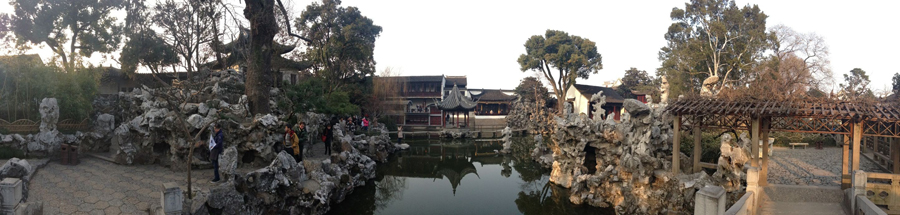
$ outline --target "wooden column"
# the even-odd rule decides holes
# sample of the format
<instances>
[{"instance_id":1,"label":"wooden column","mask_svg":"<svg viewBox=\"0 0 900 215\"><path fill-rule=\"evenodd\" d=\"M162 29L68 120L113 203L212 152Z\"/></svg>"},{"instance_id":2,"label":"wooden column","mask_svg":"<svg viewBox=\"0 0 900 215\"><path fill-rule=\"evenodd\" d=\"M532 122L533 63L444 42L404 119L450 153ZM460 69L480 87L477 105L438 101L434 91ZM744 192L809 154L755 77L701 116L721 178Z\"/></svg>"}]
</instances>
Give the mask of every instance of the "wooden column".
<instances>
[{"instance_id":1,"label":"wooden column","mask_svg":"<svg viewBox=\"0 0 900 215\"><path fill-rule=\"evenodd\" d=\"M772 119L763 120L761 128L761 140L763 141L762 148L762 154L761 167L759 173L759 186L767 186L767 175L769 155L768 154L769 150L768 144L769 146L769 127Z\"/></svg>"},{"instance_id":2,"label":"wooden column","mask_svg":"<svg viewBox=\"0 0 900 215\"><path fill-rule=\"evenodd\" d=\"M695 119L692 128L693 137L694 141L692 157L693 157L693 169L692 173L696 173L702 170L700 163L702 155L702 139L700 126L699 121Z\"/></svg>"},{"instance_id":3,"label":"wooden column","mask_svg":"<svg viewBox=\"0 0 900 215\"><path fill-rule=\"evenodd\" d=\"M852 149L853 153L852 158L852 167L850 172L855 172L853 171L859 170L860 154L860 147L861 139L863 138L862 131L862 126L864 122L858 122L853 125L853 142Z\"/></svg>"},{"instance_id":4,"label":"wooden column","mask_svg":"<svg viewBox=\"0 0 900 215\"><path fill-rule=\"evenodd\" d=\"M681 136L680 132L681 122L681 115L677 115L674 119L673 128L674 134L673 138L672 159L672 171L676 176L680 171L680 146Z\"/></svg>"},{"instance_id":5,"label":"wooden column","mask_svg":"<svg viewBox=\"0 0 900 215\"><path fill-rule=\"evenodd\" d=\"M751 167L760 167L759 162L759 142L760 124L760 120L757 116L751 119Z\"/></svg>"},{"instance_id":6,"label":"wooden column","mask_svg":"<svg viewBox=\"0 0 900 215\"><path fill-rule=\"evenodd\" d=\"M850 183L849 166L849 156L850 138L852 135L852 125L850 134L843 135L842 152L842 164L841 168L842 170L842 174L841 189L846 189L850 187Z\"/></svg>"},{"instance_id":7,"label":"wooden column","mask_svg":"<svg viewBox=\"0 0 900 215\"><path fill-rule=\"evenodd\" d=\"M898 142L896 138L888 138L889 143L891 147L890 156L891 154L892 162L892 169L894 174L900 174L900 142Z\"/></svg>"}]
</instances>

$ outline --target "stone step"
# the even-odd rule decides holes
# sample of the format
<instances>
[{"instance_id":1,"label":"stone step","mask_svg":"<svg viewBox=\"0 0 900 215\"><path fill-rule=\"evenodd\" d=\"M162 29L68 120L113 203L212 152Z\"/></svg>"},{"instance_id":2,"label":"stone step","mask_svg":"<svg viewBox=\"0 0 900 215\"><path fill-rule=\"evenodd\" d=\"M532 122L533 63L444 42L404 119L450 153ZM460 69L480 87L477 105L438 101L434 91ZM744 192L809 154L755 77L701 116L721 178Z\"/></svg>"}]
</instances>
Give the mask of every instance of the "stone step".
<instances>
[{"instance_id":1,"label":"stone step","mask_svg":"<svg viewBox=\"0 0 900 215\"><path fill-rule=\"evenodd\" d=\"M110 153L84 153L91 157L97 158L101 160L107 161L114 164L118 164L115 160L110 157L109 158Z\"/></svg>"},{"instance_id":2,"label":"stone step","mask_svg":"<svg viewBox=\"0 0 900 215\"><path fill-rule=\"evenodd\" d=\"M843 193L840 187L810 186L789 185L770 185L765 187L761 198L761 202L792 202L831 203L840 204L843 200Z\"/></svg>"},{"instance_id":3,"label":"stone step","mask_svg":"<svg viewBox=\"0 0 900 215\"><path fill-rule=\"evenodd\" d=\"M805 215L809 214L826 215L844 215L845 213L840 204L836 203L801 202L764 202L760 207L758 211L758 215Z\"/></svg>"}]
</instances>

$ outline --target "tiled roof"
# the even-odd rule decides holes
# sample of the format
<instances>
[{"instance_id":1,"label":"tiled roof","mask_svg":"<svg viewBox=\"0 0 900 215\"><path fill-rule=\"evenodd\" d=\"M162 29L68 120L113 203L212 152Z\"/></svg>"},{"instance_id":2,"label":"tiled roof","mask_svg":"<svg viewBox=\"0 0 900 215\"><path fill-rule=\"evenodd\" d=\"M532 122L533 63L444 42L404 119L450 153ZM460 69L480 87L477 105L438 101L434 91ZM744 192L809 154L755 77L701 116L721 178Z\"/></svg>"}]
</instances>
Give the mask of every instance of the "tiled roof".
<instances>
[{"instance_id":1,"label":"tiled roof","mask_svg":"<svg viewBox=\"0 0 900 215\"><path fill-rule=\"evenodd\" d=\"M461 87L466 87L467 85L467 77L465 76L447 76L446 78L447 80L445 86L445 87L449 87L455 85L457 85Z\"/></svg>"},{"instance_id":2,"label":"tiled roof","mask_svg":"<svg viewBox=\"0 0 900 215\"><path fill-rule=\"evenodd\" d=\"M516 99L516 96L504 94L503 91L499 90L484 89L481 94L477 95L478 101L511 101Z\"/></svg>"},{"instance_id":3,"label":"tiled roof","mask_svg":"<svg viewBox=\"0 0 900 215\"><path fill-rule=\"evenodd\" d=\"M452 89L446 97L436 105L442 110L470 110L474 109L477 105L477 103L468 98L463 95L461 95L459 91L458 86L454 85Z\"/></svg>"},{"instance_id":4,"label":"tiled roof","mask_svg":"<svg viewBox=\"0 0 900 215\"><path fill-rule=\"evenodd\" d=\"M602 91L606 98L606 103L623 103L625 99L614 90L615 89L610 88L597 86L587 85L575 84L574 86L576 90L577 90L583 95L584 95L590 99L592 95Z\"/></svg>"}]
</instances>

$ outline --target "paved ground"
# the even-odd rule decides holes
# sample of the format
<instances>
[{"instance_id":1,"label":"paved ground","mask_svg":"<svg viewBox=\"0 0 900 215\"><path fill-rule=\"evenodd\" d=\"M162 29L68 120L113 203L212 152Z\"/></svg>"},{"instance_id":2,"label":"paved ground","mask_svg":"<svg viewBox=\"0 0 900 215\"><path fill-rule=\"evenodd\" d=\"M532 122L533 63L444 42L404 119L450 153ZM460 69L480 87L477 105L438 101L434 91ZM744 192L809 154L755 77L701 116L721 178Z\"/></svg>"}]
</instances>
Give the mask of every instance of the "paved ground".
<instances>
[{"instance_id":1,"label":"paved ground","mask_svg":"<svg viewBox=\"0 0 900 215\"><path fill-rule=\"evenodd\" d=\"M44 214L148 214L149 208L160 205L160 193L164 182L177 182L186 190L186 172L176 172L164 167L156 165L146 165L130 166L118 165L99 159L89 157L81 159L81 164L75 166L64 166L56 162L50 162L44 167L38 170L29 186L30 192L28 201L44 201ZM211 169L193 171L192 175L193 185L202 189L209 187L213 174ZM307 154L309 159L324 159L324 143L312 144Z\"/></svg>"},{"instance_id":2,"label":"paved ground","mask_svg":"<svg viewBox=\"0 0 900 215\"><path fill-rule=\"evenodd\" d=\"M842 149L837 147L830 147L819 150L814 147L792 149L789 147L775 147L769 162L768 182L774 184L797 185L836 186L840 186L842 155ZM860 159L860 169L869 172L884 172L869 160L864 157Z\"/></svg>"},{"instance_id":3,"label":"paved ground","mask_svg":"<svg viewBox=\"0 0 900 215\"><path fill-rule=\"evenodd\" d=\"M758 209L758 214L763 215L798 215L805 214L838 215L845 214L841 206L843 198L843 193L838 186L808 186L786 185L769 185L763 189L760 206Z\"/></svg>"}]
</instances>

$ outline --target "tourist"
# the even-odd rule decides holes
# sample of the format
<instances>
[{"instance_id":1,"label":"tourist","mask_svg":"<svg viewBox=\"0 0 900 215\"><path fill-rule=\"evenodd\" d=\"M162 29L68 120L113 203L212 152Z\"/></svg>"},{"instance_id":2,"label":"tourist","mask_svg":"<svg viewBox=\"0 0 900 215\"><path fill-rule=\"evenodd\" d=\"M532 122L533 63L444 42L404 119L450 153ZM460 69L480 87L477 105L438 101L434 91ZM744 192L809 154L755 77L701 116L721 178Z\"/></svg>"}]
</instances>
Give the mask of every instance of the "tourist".
<instances>
[{"instance_id":1,"label":"tourist","mask_svg":"<svg viewBox=\"0 0 900 215\"><path fill-rule=\"evenodd\" d=\"M368 131L369 122L366 117L362 118L362 127L364 131Z\"/></svg>"},{"instance_id":2,"label":"tourist","mask_svg":"<svg viewBox=\"0 0 900 215\"><path fill-rule=\"evenodd\" d=\"M296 146L299 144L299 139L296 134L295 131L290 128L290 125L285 124L285 137L283 143L282 151L283 151L289 154L297 161L297 157L295 151Z\"/></svg>"},{"instance_id":3,"label":"tourist","mask_svg":"<svg viewBox=\"0 0 900 215\"><path fill-rule=\"evenodd\" d=\"M397 131L398 139L398 144L402 144L403 136L403 126L401 125L399 126L398 127L398 133Z\"/></svg>"},{"instance_id":4,"label":"tourist","mask_svg":"<svg viewBox=\"0 0 900 215\"><path fill-rule=\"evenodd\" d=\"M327 155L331 154L333 136L332 125L328 124L324 130L323 133L323 138L326 151L325 150L325 155Z\"/></svg>"},{"instance_id":5,"label":"tourist","mask_svg":"<svg viewBox=\"0 0 900 215\"><path fill-rule=\"evenodd\" d=\"M220 181L219 166L218 159L223 150L224 144L224 137L223 133L219 124L215 124L214 129L215 134L210 136L210 140L206 143L209 147L210 151L210 161L213 165L214 171L214 179L210 183L216 183ZM199 142L194 146L197 147L203 145L203 142Z\"/></svg>"},{"instance_id":6,"label":"tourist","mask_svg":"<svg viewBox=\"0 0 900 215\"><path fill-rule=\"evenodd\" d=\"M307 144L306 143L308 140L308 132L306 131L305 124L304 122L300 122L298 127L300 128L296 131L296 135L298 139L299 140L295 146L294 152L296 157L295 158L298 162L303 160L303 155L304 149Z\"/></svg>"}]
</instances>

